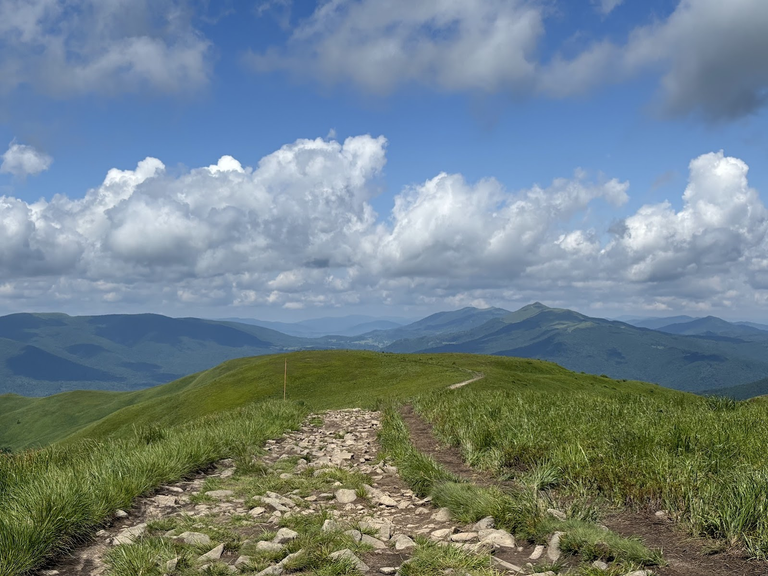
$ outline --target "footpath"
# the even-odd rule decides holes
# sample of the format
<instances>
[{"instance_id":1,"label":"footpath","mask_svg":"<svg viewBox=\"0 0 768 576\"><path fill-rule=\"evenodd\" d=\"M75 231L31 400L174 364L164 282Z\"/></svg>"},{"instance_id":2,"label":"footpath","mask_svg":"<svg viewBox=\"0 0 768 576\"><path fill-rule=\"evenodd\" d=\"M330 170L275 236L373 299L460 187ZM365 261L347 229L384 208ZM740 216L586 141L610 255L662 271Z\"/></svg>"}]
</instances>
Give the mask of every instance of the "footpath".
<instances>
[{"instance_id":1,"label":"footpath","mask_svg":"<svg viewBox=\"0 0 768 576\"><path fill-rule=\"evenodd\" d=\"M253 463L237 468L233 460L225 460L194 478L159 488L154 495L138 500L131 510L117 512L111 524L66 558L38 573L44 576L98 576L110 574L212 574L246 573L269 576L292 573L331 575L349 573L398 575L529 574L555 576L550 567L565 567L555 532L547 546L517 542L510 533L495 528L493 518L487 517L470 526L455 522L447 509L434 508L430 500L417 497L400 478L397 468L377 459L380 413L353 409L327 412L309 417L301 429L269 442ZM636 571L631 576L650 576L651 571ZM608 568L595 563L595 573Z\"/></svg>"}]
</instances>

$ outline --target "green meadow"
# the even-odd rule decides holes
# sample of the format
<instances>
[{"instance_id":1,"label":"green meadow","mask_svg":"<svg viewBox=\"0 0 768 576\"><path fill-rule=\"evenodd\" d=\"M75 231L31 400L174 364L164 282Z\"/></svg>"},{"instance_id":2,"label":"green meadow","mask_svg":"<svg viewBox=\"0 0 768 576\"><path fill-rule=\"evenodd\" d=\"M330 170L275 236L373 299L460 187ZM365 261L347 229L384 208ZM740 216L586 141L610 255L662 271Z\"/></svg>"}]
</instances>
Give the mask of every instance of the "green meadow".
<instances>
[{"instance_id":1,"label":"green meadow","mask_svg":"<svg viewBox=\"0 0 768 576\"><path fill-rule=\"evenodd\" d=\"M745 547L755 558L768 556L768 461L765 457L768 410L764 402L739 402L721 398L705 398L680 394L638 393L606 394L597 390L573 390L557 393L533 389L485 387L481 385L474 389L428 394L415 399L417 410L432 424L443 442L459 448L469 465L487 471L503 479L550 489L560 503L573 510L603 505L667 511L694 534Z\"/></svg>"},{"instance_id":2,"label":"green meadow","mask_svg":"<svg viewBox=\"0 0 768 576\"><path fill-rule=\"evenodd\" d=\"M410 400L448 445L458 446L469 464L505 480L516 488L507 493L475 491L411 452L391 408L382 440L393 458L415 462L410 473L406 463L402 472L411 485L469 518L496 509L503 523L522 537L537 540L551 527L541 509L551 504L566 511L574 538L569 549L588 553L596 537L589 525L605 510L626 506L668 510L693 532L747 548L756 557L768 552L768 470L764 460L768 407L764 403L706 399L648 384L574 373L550 363L526 359L460 354L405 355L344 351L313 352L238 359L165 385L133 393L74 392L46 398L1 397L0 402L0 445L14 449L0 456L0 576L23 574L79 542L135 498L228 456L246 463L265 441L297 426L309 412L346 407L384 407ZM626 562L655 561L654 553L620 538L611 545ZM459 390L446 390L449 385L469 379L476 372L486 377ZM287 402L283 402L283 369L288 360Z\"/></svg>"}]
</instances>

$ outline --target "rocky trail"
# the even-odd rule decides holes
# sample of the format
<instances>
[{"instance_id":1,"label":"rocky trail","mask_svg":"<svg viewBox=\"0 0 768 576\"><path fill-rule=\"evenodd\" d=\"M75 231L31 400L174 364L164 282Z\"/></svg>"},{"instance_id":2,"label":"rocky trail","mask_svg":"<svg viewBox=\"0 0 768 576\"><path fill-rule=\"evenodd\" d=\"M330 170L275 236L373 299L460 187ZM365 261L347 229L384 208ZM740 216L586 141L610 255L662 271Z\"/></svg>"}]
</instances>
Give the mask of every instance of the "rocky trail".
<instances>
[{"instance_id":1,"label":"rocky trail","mask_svg":"<svg viewBox=\"0 0 768 576\"><path fill-rule=\"evenodd\" d=\"M551 576L577 564L577 559L559 552L559 532L552 535L547 546L519 542L508 532L496 529L491 516L468 526L452 520L449 510L435 508L429 499L418 498L399 477L397 468L379 460L377 434L380 427L380 413L351 408L310 416L299 430L267 443L263 452L250 464L238 468L233 460L225 460L196 477L158 489L155 494L138 500L131 510L117 512L110 525L96 533L92 541L76 549L72 554L38 573L44 576L88 576L142 574L166 574L170 575L247 573L262 576L286 574L342 574L346 573L419 575L428 574L537 574ZM707 569L707 557L698 554L694 562L676 557L675 542L681 538L655 516L655 538L673 545L672 563L652 571L638 570L626 576L709 574L757 574L757 566L733 557L713 559L712 570ZM438 445L428 425L407 407L402 414L416 446L455 473L481 485L489 482L462 463L459 453ZM429 560L441 555L458 567L429 571ZM600 562L593 563L593 572L624 576ZM626 534L632 528L613 518L611 526ZM140 562L144 550L153 551L148 564ZM714 565L724 562L732 571L721 571ZM133 563L120 558L134 558Z\"/></svg>"},{"instance_id":2,"label":"rocky trail","mask_svg":"<svg viewBox=\"0 0 768 576\"><path fill-rule=\"evenodd\" d=\"M512 534L496 529L490 517L468 526L453 521L448 510L434 508L428 499L419 499L400 478L395 467L377 460L379 413L355 409L328 412L308 419L301 429L269 442L253 470L238 470L230 459L219 462L213 469L194 478L158 489L154 495L140 499L130 511L118 511L111 524L95 534L93 541L75 550L71 555L39 573L45 576L98 576L115 571L116 549L146 546L154 540L171 544L171 557L157 556L164 574L222 574L242 572L265 576L285 573L315 573L319 563L339 563L362 573L377 574L425 573L407 570L417 549L423 547L451 556L459 565L487 567L489 560L497 573L554 575L546 569L561 557L555 535L548 547L516 542ZM114 555L111 568L107 557Z\"/></svg>"}]
</instances>

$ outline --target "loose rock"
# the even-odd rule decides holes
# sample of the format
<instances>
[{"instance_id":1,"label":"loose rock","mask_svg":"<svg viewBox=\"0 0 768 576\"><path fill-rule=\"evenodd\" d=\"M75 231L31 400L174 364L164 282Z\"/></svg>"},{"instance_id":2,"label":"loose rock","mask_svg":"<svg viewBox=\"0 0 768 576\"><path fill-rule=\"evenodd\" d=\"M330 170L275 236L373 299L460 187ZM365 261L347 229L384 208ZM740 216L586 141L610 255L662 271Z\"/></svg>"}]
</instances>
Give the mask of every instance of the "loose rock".
<instances>
[{"instance_id":1,"label":"loose rock","mask_svg":"<svg viewBox=\"0 0 768 576\"><path fill-rule=\"evenodd\" d=\"M354 502L357 498L355 491L350 489L340 489L335 492L335 497L338 502L344 504L350 503Z\"/></svg>"},{"instance_id":2,"label":"loose rock","mask_svg":"<svg viewBox=\"0 0 768 576\"><path fill-rule=\"evenodd\" d=\"M358 571L364 573L369 571L370 567L367 565L350 550L348 549L345 549L332 553L328 556L333 559L345 559L351 561L354 565Z\"/></svg>"},{"instance_id":3,"label":"loose rock","mask_svg":"<svg viewBox=\"0 0 768 576\"><path fill-rule=\"evenodd\" d=\"M224 549L224 544L220 544L208 552L200 556L198 560L202 562L209 561L214 561L219 560L223 553Z\"/></svg>"}]
</instances>

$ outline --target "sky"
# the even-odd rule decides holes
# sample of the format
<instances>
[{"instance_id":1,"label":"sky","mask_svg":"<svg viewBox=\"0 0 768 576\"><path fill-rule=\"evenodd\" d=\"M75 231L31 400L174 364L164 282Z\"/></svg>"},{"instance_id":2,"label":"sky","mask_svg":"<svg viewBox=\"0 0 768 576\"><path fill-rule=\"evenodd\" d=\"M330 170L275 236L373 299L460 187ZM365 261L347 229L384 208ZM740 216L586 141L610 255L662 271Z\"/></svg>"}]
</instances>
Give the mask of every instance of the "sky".
<instances>
[{"instance_id":1,"label":"sky","mask_svg":"<svg viewBox=\"0 0 768 576\"><path fill-rule=\"evenodd\" d=\"M0 0L0 313L29 311L80 314L155 312L174 316L245 317L288 321L349 314L414 317L465 306L517 308L534 301L598 316L715 315L729 319L768 321L768 8L765 0L316 0Z\"/></svg>"}]
</instances>

